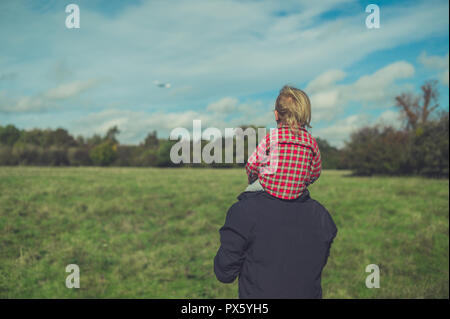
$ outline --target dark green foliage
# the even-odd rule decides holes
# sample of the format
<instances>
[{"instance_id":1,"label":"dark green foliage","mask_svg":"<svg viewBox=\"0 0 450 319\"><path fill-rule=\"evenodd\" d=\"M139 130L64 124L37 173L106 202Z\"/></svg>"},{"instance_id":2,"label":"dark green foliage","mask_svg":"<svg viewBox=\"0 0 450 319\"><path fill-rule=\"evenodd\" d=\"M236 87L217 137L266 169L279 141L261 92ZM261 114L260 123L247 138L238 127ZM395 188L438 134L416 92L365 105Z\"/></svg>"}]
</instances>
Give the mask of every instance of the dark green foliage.
<instances>
[{"instance_id":1,"label":"dark green foliage","mask_svg":"<svg viewBox=\"0 0 450 319\"><path fill-rule=\"evenodd\" d=\"M70 165L75 166L84 166L91 165L92 161L89 155L89 150L85 147L71 147L73 148L69 148L67 154Z\"/></svg>"},{"instance_id":2,"label":"dark green foliage","mask_svg":"<svg viewBox=\"0 0 450 319\"><path fill-rule=\"evenodd\" d=\"M156 155L157 162L157 166L162 167L175 166L175 164L171 162L170 155L170 151L172 147L176 142L174 141L166 140L168 141L163 141L161 142L157 152Z\"/></svg>"},{"instance_id":3,"label":"dark green foliage","mask_svg":"<svg viewBox=\"0 0 450 319\"><path fill-rule=\"evenodd\" d=\"M447 112L442 114L440 120L430 122L415 130L412 140L411 153L411 157L417 174L433 177L449 177L449 113Z\"/></svg>"},{"instance_id":4,"label":"dark green foliage","mask_svg":"<svg viewBox=\"0 0 450 319\"><path fill-rule=\"evenodd\" d=\"M54 131L50 130L48 130L44 131L43 141L42 142L42 146L45 147L57 146L63 148L69 147L78 145L77 144L77 143L73 137L67 132L67 130L60 128L59 128Z\"/></svg>"},{"instance_id":5,"label":"dark green foliage","mask_svg":"<svg viewBox=\"0 0 450 319\"><path fill-rule=\"evenodd\" d=\"M344 161L356 174L361 175L386 174L395 174L410 173L409 161L407 149L409 142L409 136L407 132L394 130L392 127L366 127L352 134L344 150Z\"/></svg>"},{"instance_id":6,"label":"dark green foliage","mask_svg":"<svg viewBox=\"0 0 450 319\"><path fill-rule=\"evenodd\" d=\"M248 157L248 138L244 137L244 163L237 163L236 138L232 138L233 152L233 163L225 163L225 153L226 138L221 139L222 163L193 163L193 146L190 142L190 163L173 164L170 158L170 150L177 141L158 138L155 130L149 133L140 145L119 145L116 137L119 132L117 127L110 128L104 136L97 135L87 138L79 136L75 139L64 129L60 128L55 130L45 129L19 130L12 125L0 126L0 165L39 165L58 166L62 165L85 166L91 165L108 166L131 166L146 167L150 166L169 167L213 167L220 168L243 167ZM399 130L389 127L367 127L355 132L342 150L332 146L324 139L316 138L321 152L323 169L351 169L355 174L362 175L384 174L389 175L416 174L432 177L449 177L449 122L448 111L436 116L430 116L425 124L417 125L413 129L411 125ZM201 145L202 151L210 141L202 140ZM241 126L243 130L251 126Z\"/></svg>"},{"instance_id":7,"label":"dark green foliage","mask_svg":"<svg viewBox=\"0 0 450 319\"><path fill-rule=\"evenodd\" d=\"M14 146L12 150L12 156L17 164L22 165L40 165L42 158L42 149L38 146L31 144L22 143L18 142Z\"/></svg>"},{"instance_id":8,"label":"dark green foliage","mask_svg":"<svg viewBox=\"0 0 450 319\"><path fill-rule=\"evenodd\" d=\"M358 175L387 174L393 174L410 173L408 170L408 154L405 147L409 143L408 136L405 132L397 131L391 127L366 127L352 134L349 141L346 145L344 153L344 160L351 169Z\"/></svg>"},{"instance_id":9,"label":"dark green foliage","mask_svg":"<svg viewBox=\"0 0 450 319\"><path fill-rule=\"evenodd\" d=\"M94 134L93 136L87 139L86 144L91 147L94 146L98 145L102 143L104 139L99 135L98 134Z\"/></svg>"},{"instance_id":10,"label":"dark green foliage","mask_svg":"<svg viewBox=\"0 0 450 319\"><path fill-rule=\"evenodd\" d=\"M429 121L412 129L405 129L397 130L391 127L366 127L352 134L343 151L343 160L354 173L358 175L384 174L388 175L417 174L432 177L449 177L449 120L448 111L441 114L439 119Z\"/></svg>"},{"instance_id":11,"label":"dark green foliage","mask_svg":"<svg viewBox=\"0 0 450 319\"><path fill-rule=\"evenodd\" d=\"M12 125L8 125L4 127L0 125L0 144L12 146L20 137L21 131L14 126Z\"/></svg>"},{"instance_id":12,"label":"dark green foliage","mask_svg":"<svg viewBox=\"0 0 450 319\"><path fill-rule=\"evenodd\" d=\"M144 142L144 146L149 147L157 147L159 143L159 141L157 137L157 133L158 132L154 131L150 133L149 133L145 139Z\"/></svg>"},{"instance_id":13,"label":"dark green foliage","mask_svg":"<svg viewBox=\"0 0 450 319\"><path fill-rule=\"evenodd\" d=\"M45 129L47 130L34 129L27 131L26 130L22 131L20 136L17 141L24 144L28 144L32 145L39 146L46 148L53 146L64 148L77 145L77 143L73 137L65 129L59 128L55 130Z\"/></svg>"},{"instance_id":14,"label":"dark green foliage","mask_svg":"<svg viewBox=\"0 0 450 319\"><path fill-rule=\"evenodd\" d=\"M105 166L112 164L116 159L117 157L117 145L110 141L106 141L96 146L92 149L90 150L89 155L94 165Z\"/></svg>"},{"instance_id":15,"label":"dark green foliage","mask_svg":"<svg viewBox=\"0 0 450 319\"><path fill-rule=\"evenodd\" d=\"M41 148L41 159L40 164L44 165L57 166L65 166L70 165L69 159L68 158L66 149L56 146L50 146L49 148L44 150L44 152Z\"/></svg>"},{"instance_id":16,"label":"dark green foliage","mask_svg":"<svg viewBox=\"0 0 450 319\"><path fill-rule=\"evenodd\" d=\"M137 166L134 160L137 147L137 146L122 145L118 145L117 148L117 158L115 162L114 161L114 165L119 166Z\"/></svg>"},{"instance_id":17,"label":"dark green foliage","mask_svg":"<svg viewBox=\"0 0 450 319\"><path fill-rule=\"evenodd\" d=\"M322 168L325 169L334 169L341 168L341 153L337 148L332 146L325 140L320 138L316 138L316 140L320 150L322 161Z\"/></svg>"},{"instance_id":18,"label":"dark green foliage","mask_svg":"<svg viewBox=\"0 0 450 319\"><path fill-rule=\"evenodd\" d=\"M116 137L120 132L117 126L115 126L109 129L108 130L106 134L105 139L110 141L114 143L114 144L118 144Z\"/></svg>"},{"instance_id":19,"label":"dark green foliage","mask_svg":"<svg viewBox=\"0 0 450 319\"><path fill-rule=\"evenodd\" d=\"M15 156L14 158L12 152L12 147L8 145L0 145L0 165L15 165L17 164Z\"/></svg>"}]
</instances>

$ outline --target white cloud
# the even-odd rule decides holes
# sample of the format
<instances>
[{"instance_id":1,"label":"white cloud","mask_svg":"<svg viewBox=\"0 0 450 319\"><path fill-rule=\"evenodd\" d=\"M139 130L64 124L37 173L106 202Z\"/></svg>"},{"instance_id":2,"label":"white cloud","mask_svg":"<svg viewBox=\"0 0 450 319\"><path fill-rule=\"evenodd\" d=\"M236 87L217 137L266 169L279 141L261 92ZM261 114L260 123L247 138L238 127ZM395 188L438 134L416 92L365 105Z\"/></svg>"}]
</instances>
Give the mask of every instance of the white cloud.
<instances>
[{"instance_id":1,"label":"white cloud","mask_svg":"<svg viewBox=\"0 0 450 319\"><path fill-rule=\"evenodd\" d=\"M401 60L390 64L370 74L362 76L352 83L343 84L335 83L344 78L345 72L338 70L331 70L326 72L310 82L306 89L307 92L311 92L313 122L321 124L328 122L333 119L337 119L332 124L313 130L314 134L329 141L333 145L341 147L350 134L363 126L377 124L399 128L401 124L398 112L388 108L394 106L394 98L407 86L399 86L396 81L406 78L411 78L415 72L414 66ZM351 102L361 105L358 113L339 119L341 114L345 112ZM369 116L366 111L387 109L377 117Z\"/></svg>"},{"instance_id":2,"label":"white cloud","mask_svg":"<svg viewBox=\"0 0 450 319\"><path fill-rule=\"evenodd\" d=\"M227 114L235 111L238 103L238 99L230 97L225 97L216 102L210 103L207 107L207 111L210 111Z\"/></svg>"},{"instance_id":3,"label":"white cloud","mask_svg":"<svg viewBox=\"0 0 450 319\"><path fill-rule=\"evenodd\" d=\"M153 130L157 130L161 136L168 136L171 130L176 127L191 129L193 120L201 119L203 128L214 127L221 129L228 127L237 127L244 124L262 125L268 127L275 127L275 123L272 104L266 104L260 101L241 102L237 98L228 96L219 99L206 105L203 109L172 112L164 112L158 111L148 112L114 109L92 113L86 117L73 123L75 133L87 135L97 133L104 134L110 126L117 125L121 131L119 141L127 143L135 143L141 141L147 133ZM344 84L335 83L345 78L345 72L338 70L331 70L320 75L309 83L306 90L311 96L313 112L313 126L317 123L322 124L330 119L336 119L345 111L350 102L356 102L363 106L373 106L379 109L385 109L392 106L395 96L399 91L396 81L414 75L414 67L406 62L400 61L388 65L368 75L363 75L352 83ZM395 119L396 112L389 110L384 111L378 119L374 119L364 113L364 108L361 108L359 113L336 121L334 124L313 131L321 137L329 139L331 143L340 146L353 130L370 123L381 123L398 127L401 123Z\"/></svg>"},{"instance_id":4,"label":"white cloud","mask_svg":"<svg viewBox=\"0 0 450 319\"><path fill-rule=\"evenodd\" d=\"M334 70L330 70L324 73L323 73L310 82L307 87L308 92L312 93L326 89L327 89L331 86L335 85L335 83L345 78L346 74L345 72L341 70L336 69Z\"/></svg>"},{"instance_id":5,"label":"white cloud","mask_svg":"<svg viewBox=\"0 0 450 319\"><path fill-rule=\"evenodd\" d=\"M108 110L92 113L81 119L76 120L72 122L70 130L76 135L89 136L93 134L105 134L110 127L117 126L121 132L118 137L122 143L136 143L143 140L146 134L154 130L158 131L159 136L167 137L172 129L179 127L191 130L192 128L193 120L202 120L202 127L213 126L213 123L218 123L218 117L214 118L217 114L208 114L204 112L189 111L175 112L155 112L151 113L147 112L129 111L117 109Z\"/></svg>"},{"instance_id":6,"label":"white cloud","mask_svg":"<svg viewBox=\"0 0 450 319\"><path fill-rule=\"evenodd\" d=\"M444 69L449 67L449 53L448 53L444 56L429 56L424 50L418 58L418 61L428 68L437 69Z\"/></svg>"},{"instance_id":7,"label":"white cloud","mask_svg":"<svg viewBox=\"0 0 450 319\"><path fill-rule=\"evenodd\" d=\"M86 90L95 86L99 81L95 79L84 81L77 81L70 83L62 84L57 87L50 89L42 95L49 99L67 99L71 97L75 96Z\"/></svg>"},{"instance_id":8,"label":"white cloud","mask_svg":"<svg viewBox=\"0 0 450 319\"><path fill-rule=\"evenodd\" d=\"M345 73L340 70L330 70L320 75L309 83L306 88L306 92L310 94L312 106L312 119L314 123L323 120L332 120L341 114L351 101L364 107L379 108L385 108L394 104L394 98L402 88L395 84L397 80L412 77L415 71L412 65L403 61L398 61L384 67L371 74L362 76L353 83L345 84L340 84L336 82L344 79Z\"/></svg>"},{"instance_id":9,"label":"white cloud","mask_svg":"<svg viewBox=\"0 0 450 319\"><path fill-rule=\"evenodd\" d=\"M391 64L381 69L370 75L363 76L352 85L346 88L347 90L346 95L350 101L361 101L363 104L372 102L375 103L387 103L392 102L393 97L398 93L399 87L394 85L396 81L400 79L411 78L415 72L414 66L404 61L400 61ZM380 105L381 107L385 107L386 106Z\"/></svg>"},{"instance_id":10,"label":"white cloud","mask_svg":"<svg viewBox=\"0 0 450 319\"><path fill-rule=\"evenodd\" d=\"M442 83L448 86L449 86L449 69L445 70L441 75L441 78L440 79Z\"/></svg>"},{"instance_id":11,"label":"white cloud","mask_svg":"<svg viewBox=\"0 0 450 319\"><path fill-rule=\"evenodd\" d=\"M375 124L378 124L382 126L391 126L398 129L402 127L402 122L400 114L398 111L390 110L386 110L388 111L384 111L375 121Z\"/></svg>"},{"instance_id":12,"label":"white cloud","mask_svg":"<svg viewBox=\"0 0 450 319\"><path fill-rule=\"evenodd\" d=\"M11 97L7 96L6 92L3 92L3 97L0 101L0 112L14 113L33 112L40 112L52 109L60 108L61 105L55 103L58 101L67 100L77 97L79 95L83 92L93 87L99 83L99 80L94 79L83 81L77 81L60 85L54 88L49 89L43 92L30 96Z\"/></svg>"},{"instance_id":13,"label":"white cloud","mask_svg":"<svg viewBox=\"0 0 450 319\"><path fill-rule=\"evenodd\" d=\"M369 116L362 114L355 114L357 115L352 115L345 118L337 121L333 124L324 128L314 129L313 134L315 136L326 139L330 144L341 148L344 144L344 140L348 138L351 133L364 126L369 124Z\"/></svg>"},{"instance_id":14,"label":"white cloud","mask_svg":"<svg viewBox=\"0 0 450 319\"><path fill-rule=\"evenodd\" d=\"M392 110L387 110L376 117L365 114L357 114L348 116L335 122L331 125L326 127L315 130L313 135L327 140L332 145L339 147L344 146L344 142L348 139L350 135L363 127L372 125L391 126L398 129L402 124L400 117L399 112Z\"/></svg>"},{"instance_id":15,"label":"white cloud","mask_svg":"<svg viewBox=\"0 0 450 319\"><path fill-rule=\"evenodd\" d=\"M348 0L306 1L217 1L201 0L194 4L190 1L164 2L146 1L130 7L113 16L81 6L82 16L81 29L74 32L61 27L61 11L51 10L43 14L18 1L0 3L5 13L0 20L0 37L2 41L0 68L3 74L19 74L20 78L0 101L0 111L21 113L49 109L56 106L56 100L65 110L75 111L66 105L92 85L77 83L78 79L109 78L108 84L89 91L89 116L66 119L65 114L55 117L55 122L65 125L70 120L78 133L93 132L96 125L103 125L101 131L115 123L121 128L124 141L139 142L142 134L154 129L162 129L161 135L177 126L190 127L194 118L201 118L215 127L232 126L247 123L273 125L273 106L264 101L243 101L243 96L253 96L280 88L284 83L309 83L308 88L313 104L313 122L338 118L350 103L358 103L364 107L389 107L396 92L396 80L412 77L414 71L412 65L401 61L352 82L343 84L352 65L377 52L406 44L448 34L448 1L443 1L431 6L425 1L404 5L386 5L382 7L382 24L379 30L368 30L364 25L365 9L359 2ZM170 90L161 90L152 84L153 79L169 79L173 85ZM345 8L337 18L325 19L325 13ZM62 79L68 84L62 85L53 81ZM148 113L139 111L144 108L149 109ZM37 118L33 125L41 124ZM52 68L54 75L47 76Z\"/></svg>"},{"instance_id":16,"label":"white cloud","mask_svg":"<svg viewBox=\"0 0 450 319\"><path fill-rule=\"evenodd\" d=\"M435 56L437 55L429 56L424 50L418 58L418 61L426 67L430 69L436 70L440 71L437 77L444 85L449 85L449 52L444 56Z\"/></svg>"},{"instance_id":17,"label":"white cloud","mask_svg":"<svg viewBox=\"0 0 450 319\"><path fill-rule=\"evenodd\" d=\"M227 97L211 103L202 110L196 111L189 110L185 111L169 112L163 112L157 111L153 112L135 111L116 109L111 109L89 114L81 119L73 120L70 125L69 130L77 135L89 136L93 134L105 134L109 128L116 125L121 132L118 137L120 143L137 143L143 140L146 135L153 130L157 130L160 137L168 137L171 131L175 128L181 127L191 131L194 120L200 120L203 130L209 127L216 127L224 132L225 128L235 128L241 125L248 124L262 125L268 127L275 127L276 124L274 118L271 105L265 105L259 101L255 101L250 103L240 103L237 98ZM231 104L236 116L229 118L228 109Z\"/></svg>"},{"instance_id":18,"label":"white cloud","mask_svg":"<svg viewBox=\"0 0 450 319\"><path fill-rule=\"evenodd\" d=\"M446 33L448 26L447 1L431 6L425 1L406 6L387 5L382 7L382 28L368 31L364 23L364 6L351 0L273 2L268 0L258 1L216 1L202 0L194 3L190 1L164 2L147 1L133 6L112 17L86 7L82 9L82 28L76 32L54 27L61 24L61 12L49 11L43 15L19 2L3 3L9 18L0 20L0 36L3 42L0 68L6 67L12 71L20 69L28 86L39 83L51 63L64 57L65 61L74 61L71 79L107 76L114 80L108 85L98 89L99 103L105 105L117 99L138 100L137 96L142 96L140 101L165 108L168 104L180 106L188 100L199 106L212 98L219 99L224 96L243 96L273 90L287 83L302 83L329 69L344 69L372 53ZM174 91L159 90L150 83L155 78L171 79ZM337 19L324 19L325 13L346 8ZM35 54L23 60L24 52L30 52L30 47L39 47L43 55ZM187 88L180 94L174 94L177 88Z\"/></svg>"}]
</instances>

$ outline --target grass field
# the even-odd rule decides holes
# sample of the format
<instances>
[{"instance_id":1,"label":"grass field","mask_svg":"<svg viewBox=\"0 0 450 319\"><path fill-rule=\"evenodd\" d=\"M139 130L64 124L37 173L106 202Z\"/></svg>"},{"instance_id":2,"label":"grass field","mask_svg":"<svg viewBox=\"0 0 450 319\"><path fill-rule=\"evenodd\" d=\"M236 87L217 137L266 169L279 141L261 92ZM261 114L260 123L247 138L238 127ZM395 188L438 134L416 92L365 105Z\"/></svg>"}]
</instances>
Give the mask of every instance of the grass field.
<instances>
[{"instance_id":1,"label":"grass field","mask_svg":"<svg viewBox=\"0 0 450 319\"><path fill-rule=\"evenodd\" d=\"M219 244L218 229L222 226L227 210L246 183L245 170L227 169L85 168L0 167L0 298L11 298L233 298L237 297L237 283L225 286L216 280L213 271L213 260ZM347 176L348 172L324 171L319 181L310 188L311 195L328 209L336 222L338 233L323 275L324 298L449 298L449 181L407 177L386 177L364 178ZM373 263L378 264L381 271L381 289L369 289L365 287L365 266ZM65 266L74 263L80 266L81 289L69 289L65 287L66 275Z\"/></svg>"}]
</instances>

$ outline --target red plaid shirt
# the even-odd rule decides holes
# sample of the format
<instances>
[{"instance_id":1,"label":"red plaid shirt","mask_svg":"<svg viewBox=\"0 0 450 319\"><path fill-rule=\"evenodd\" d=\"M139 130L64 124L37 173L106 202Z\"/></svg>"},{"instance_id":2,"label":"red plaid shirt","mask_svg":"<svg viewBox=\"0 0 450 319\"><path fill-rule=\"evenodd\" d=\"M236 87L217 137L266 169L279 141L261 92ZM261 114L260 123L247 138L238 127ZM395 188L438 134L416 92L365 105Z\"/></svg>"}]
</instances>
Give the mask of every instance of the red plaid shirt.
<instances>
[{"instance_id":1,"label":"red plaid shirt","mask_svg":"<svg viewBox=\"0 0 450 319\"><path fill-rule=\"evenodd\" d=\"M285 199L294 199L299 197L308 186L319 178L321 171L321 155L316 141L306 129L300 127L298 136L294 135L289 127L283 126L273 130L263 138L253 153L249 158L246 167L248 178L250 183L258 178L265 191L278 198Z\"/></svg>"}]
</instances>

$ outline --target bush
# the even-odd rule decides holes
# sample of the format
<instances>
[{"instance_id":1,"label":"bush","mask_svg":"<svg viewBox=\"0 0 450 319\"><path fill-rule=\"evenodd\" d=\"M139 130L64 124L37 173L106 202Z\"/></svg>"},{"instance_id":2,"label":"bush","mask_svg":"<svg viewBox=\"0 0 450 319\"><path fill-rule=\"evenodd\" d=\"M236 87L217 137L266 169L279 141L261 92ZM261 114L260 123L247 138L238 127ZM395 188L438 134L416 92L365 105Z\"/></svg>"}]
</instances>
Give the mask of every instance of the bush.
<instances>
[{"instance_id":1,"label":"bush","mask_svg":"<svg viewBox=\"0 0 450 319\"><path fill-rule=\"evenodd\" d=\"M430 122L422 127L420 127L413 132L413 142L411 148L411 157L417 174L432 177L449 177L449 119L448 112L443 114L439 120Z\"/></svg>"},{"instance_id":2,"label":"bush","mask_svg":"<svg viewBox=\"0 0 450 319\"><path fill-rule=\"evenodd\" d=\"M115 161L117 157L117 145L113 143L110 141L106 141L96 146L92 149L90 150L89 155L94 165L106 166L109 165Z\"/></svg>"},{"instance_id":3,"label":"bush","mask_svg":"<svg viewBox=\"0 0 450 319\"><path fill-rule=\"evenodd\" d=\"M55 146L51 146L51 147L44 149L40 148L41 152L41 156L38 164L53 166L65 166L70 164L67 154L67 151L63 148L62 148Z\"/></svg>"},{"instance_id":4,"label":"bush","mask_svg":"<svg viewBox=\"0 0 450 319\"><path fill-rule=\"evenodd\" d=\"M12 151L12 147L10 146L4 145L0 145L0 165L16 165L17 163L16 157L13 156Z\"/></svg>"},{"instance_id":5,"label":"bush","mask_svg":"<svg viewBox=\"0 0 450 319\"><path fill-rule=\"evenodd\" d=\"M335 169L340 168L340 152L337 148L330 145L326 140L318 138L316 138L317 144L318 144L321 155L322 163L322 168L325 169Z\"/></svg>"},{"instance_id":6,"label":"bush","mask_svg":"<svg viewBox=\"0 0 450 319\"><path fill-rule=\"evenodd\" d=\"M0 144L8 145L9 146L13 146L20 137L21 133L19 129L18 129L13 125L8 125L4 127L0 125Z\"/></svg>"},{"instance_id":7,"label":"bush","mask_svg":"<svg viewBox=\"0 0 450 319\"><path fill-rule=\"evenodd\" d=\"M142 153L139 159L139 166L147 166L145 167L151 166L155 166L159 164L160 163L158 160L158 150L154 148L148 148L150 149L145 149Z\"/></svg>"},{"instance_id":8,"label":"bush","mask_svg":"<svg viewBox=\"0 0 450 319\"><path fill-rule=\"evenodd\" d=\"M404 131L398 131L391 127L366 127L352 134L344 149L344 163L358 175L388 174L390 175L407 174L413 172L409 158L408 145L410 145L410 137L408 133Z\"/></svg>"},{"instance_id":9,"label":"bush","mask_svg":"<svg viewBox=\"0 0 450 319\"><path fill-rule=\"evenodd\" d=\"M345 162L354 173L360 175L385 174L390 175L417 174L430 177L449 177L449 114L445 111L439 119L427 122L412 129L396 130L391 127L366 127L352 134L343 151L343 158Z\"/></svg>"},{"instance_id":10,"label":"bush","mask_svg":"<svg viewBox=\"0 0 450 319\"><path fill-rule=\"evenodd\" d=\"M91 158L90 158L88 149L83 147L72 147L68 149L68 153L67 154L70 165L77 166L91 165L92 163Z\"/></svg>"},{"instance_id":11,"label":"bush","mask_svg":"<svg viewBox=\"0 0 450 319\"><path fill-rule=\"evenodd\" d=\"M42 149L38 146L17 142L14 146L12 150L12 155L16 160L17 164L24 165L37 165L41 164L42 153Z\"/></svg>"},{"instance_id":12,"label":"bush","mask_svg":"<svg viewBox=\"0 0 450 319\"><path fill-rule=\"evenodd\" d=\"M166 167L175 166L175 164L171 161L170 156L170 151L172 147L176 142L172 141L161 141L158 149L156 153L157 158L156 159L156 165L162 167Z\"/></svg>"},{"instance_id":13,"label":"bush","mask_svg":"<svg viewBox=\"0 0 450 319\"><path fill-rule=\"evenodd\" d=\"M134 151L136 148L136 146L118 145L117 148L117 157L114 163L115 166L133 166L133 161Z\"/></svg>"}]
</instances>

